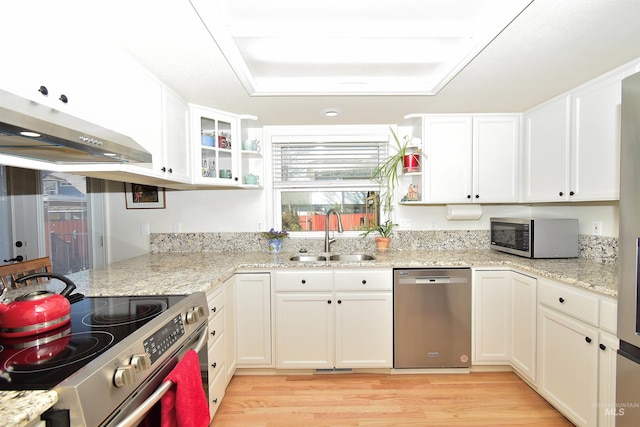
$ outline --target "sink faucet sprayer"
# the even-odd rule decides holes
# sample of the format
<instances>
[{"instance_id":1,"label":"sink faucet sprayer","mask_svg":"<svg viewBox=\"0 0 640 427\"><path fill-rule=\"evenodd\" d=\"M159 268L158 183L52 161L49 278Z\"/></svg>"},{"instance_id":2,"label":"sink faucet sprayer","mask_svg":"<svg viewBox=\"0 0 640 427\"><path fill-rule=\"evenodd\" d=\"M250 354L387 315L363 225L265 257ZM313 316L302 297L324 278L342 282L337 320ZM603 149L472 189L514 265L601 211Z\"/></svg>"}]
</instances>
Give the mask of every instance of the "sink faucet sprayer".
<instances>
[{"instance_id":1,"label":"sink faucet sprayer","mask_svg":"<svg viewBox=\"0 0 640 427\"><path fill-rule=\"evenodd\" d=\"M330 214L333 213L336 215L338 222L338 232L343 233L343 227L340 214L335 208L332 208L327 211L325 218L325 244L324 251L329 253L330 249L330 244L337 240L334 238L329 239L329 227L330 229L329 222Z\"/></svg>"}]
</instances>

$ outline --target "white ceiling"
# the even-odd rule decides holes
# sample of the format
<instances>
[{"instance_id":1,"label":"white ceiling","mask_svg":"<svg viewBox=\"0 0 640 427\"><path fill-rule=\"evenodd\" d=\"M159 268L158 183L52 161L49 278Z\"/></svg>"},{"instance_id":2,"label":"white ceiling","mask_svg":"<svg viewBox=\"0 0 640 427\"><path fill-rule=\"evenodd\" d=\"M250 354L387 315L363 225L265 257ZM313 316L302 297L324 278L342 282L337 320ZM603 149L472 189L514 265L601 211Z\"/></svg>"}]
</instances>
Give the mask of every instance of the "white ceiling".
<instances>
[{"instance_id":1,"label":"white ceiling","mask_svg":"<svg viewBox=\"0 0 640 427\"><path fill-rule=\"evenodd\" d=\"M295 0L191 0L192 4L249 95L434 95L530 4L532 0L460 0L452 1L396 0L392 2L372 2L368 0L325 0L321 3Z\"/></svg>"},{"instance_id":2,"label":"white ceiling","mask_svg":"<svg viewBox=\"0 0 640 427\"><path fill-rule=\"evenodd\" d=\"M189 102L240 114L254 114L265 125L402 123L404 115L415 113L504 112L521 112L614 68L640 57L640 0L535 0L462 69L435 95L372 95L250 96L198 15L189 0L112 0L101 2L83 2L92 20L85 23L95 29L104 22L110 36L120 43L150 70ZM261 23L259 10L272 17L289 16L286 10L279 11L276 6L289 4L286 0L258 0L259 4L272 6L268 13L254 5L254 0L231 0L235 17L244 8L257 27ZM435 10L433 5L443 1L466 17L467 0L395 0L386 2L394 6L408 4L425 10ZM335 31L347 9L343 7L329 14L324 10L327 32ZM341 110L340 116L328 118L320 112L328 107ZM56 2L56 13L66 14L71 12ZM359 0L340 0L344 5L363 3ZM420 13L399 13L393 16L406 18ZM200 7L214 0L192 0ZM388 57L389 68L394 66L394 57ZM327 6L336 5L335 1L324 1ZM209 26L217 20L207 17ZM520 8L528 2L518 0ZM225 21L216 22L224 29Z\"/></svg>"}]
</instances>

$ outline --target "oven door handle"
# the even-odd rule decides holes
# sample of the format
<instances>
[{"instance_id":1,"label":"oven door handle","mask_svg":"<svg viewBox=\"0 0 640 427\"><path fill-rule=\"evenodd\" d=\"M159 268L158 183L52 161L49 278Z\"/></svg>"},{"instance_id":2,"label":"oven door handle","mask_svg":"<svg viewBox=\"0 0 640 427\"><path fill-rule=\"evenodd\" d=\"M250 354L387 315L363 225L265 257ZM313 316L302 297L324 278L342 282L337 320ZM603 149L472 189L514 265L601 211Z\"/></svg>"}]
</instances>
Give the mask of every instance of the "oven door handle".
<instances>
[{"instance_id":1,"label":"oven door handle","mask_svg":"<svg viewBox=\"0 0 640 427\"><path fill-rule=\"evenodd\" d=\"M155 404L159 402L164 395L168 392L175 383L169 380L162 383L146 400L119 423L114 427L131 427L136 425L152 408ZM208 332L208 328L206 324L205 327L202 331L198 340L193 349L197 354L207 345Z\"/></svg>"}]
</instances>

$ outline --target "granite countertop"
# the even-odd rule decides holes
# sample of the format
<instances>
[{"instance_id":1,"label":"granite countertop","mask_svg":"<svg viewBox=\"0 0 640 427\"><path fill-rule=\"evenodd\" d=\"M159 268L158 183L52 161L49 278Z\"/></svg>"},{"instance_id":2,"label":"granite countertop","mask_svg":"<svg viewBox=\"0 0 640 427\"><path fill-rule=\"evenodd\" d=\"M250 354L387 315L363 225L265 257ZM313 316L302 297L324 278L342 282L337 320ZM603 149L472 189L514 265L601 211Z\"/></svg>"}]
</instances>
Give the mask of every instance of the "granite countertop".
<instances>
[{"instance_id":1,"label":"granite countertop","mask_svg":"<svg viewBox=\"0 0 640 427\"><path fill-rule=\"evenodd\" d=\"M441 267L504 268L545 277L604 295L617 297L617 264L605 264L583 259L533 260L488 250L462 251L406 251L392 250L384 253L374 253L376 260L360 262L295 262L288 260L294 253L238 252L160 253L145 255L106 266L67 275L77 286L77 292L90 296L185 294L214 289L238 270L252 271L288 268L399 268ZM1 391L0 396L0 425L26 426L57 401L57 393L50 391ZM54 279L46 288L59 292L65 285ZM23 289L9 291L9 299L26 292ZM33 290L39 287L29 287Z\"/></svg>"}]
</instances>

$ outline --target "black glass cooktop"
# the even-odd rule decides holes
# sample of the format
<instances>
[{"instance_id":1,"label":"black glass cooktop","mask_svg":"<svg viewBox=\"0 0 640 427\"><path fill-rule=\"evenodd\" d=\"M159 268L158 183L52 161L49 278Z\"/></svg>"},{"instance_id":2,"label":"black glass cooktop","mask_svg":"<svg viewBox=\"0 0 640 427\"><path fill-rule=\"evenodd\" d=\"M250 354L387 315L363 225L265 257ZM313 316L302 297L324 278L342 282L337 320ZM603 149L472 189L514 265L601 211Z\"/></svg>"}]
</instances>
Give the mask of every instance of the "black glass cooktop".
<instances>
[{"instance_id":1,"label":"black glass cooktop","mask_svg":"<svg viewBox=\"0 0 640 427\"><path fill-rule=\"evenodd\" d=\"M120 342L154 318L185 297L183 296L125 296L121 297L89 297L71 304L71 323L46 333L20 338L0 338L0 390L25 390L50 389Z\"/></svg>"}]
</instances>

